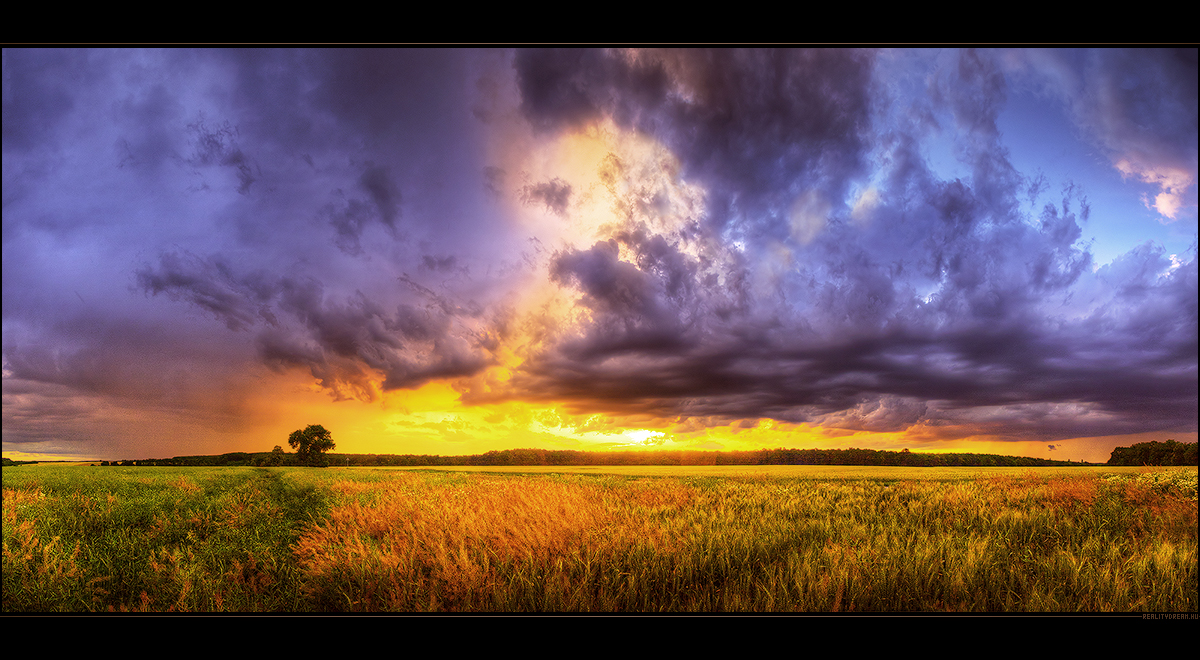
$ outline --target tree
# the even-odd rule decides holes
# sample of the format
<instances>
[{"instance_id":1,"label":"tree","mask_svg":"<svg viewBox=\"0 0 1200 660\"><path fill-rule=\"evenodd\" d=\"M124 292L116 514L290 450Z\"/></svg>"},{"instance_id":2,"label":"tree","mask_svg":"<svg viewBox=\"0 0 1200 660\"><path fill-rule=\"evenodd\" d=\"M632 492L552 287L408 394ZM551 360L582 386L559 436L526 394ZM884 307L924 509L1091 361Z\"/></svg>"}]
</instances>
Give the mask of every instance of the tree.
<instances>
[{"instance_id":1,"label":"tree","mask_svg":"<svg viewBox=\"0 0 1200 660\"><path fill-rule=\"evenodd\" d=\"M1154 441L1143 443L1136 443L1129 447L1115 447L1107 464L1112 465L1197 465L1197 443L1181 443L1169 438L1164 444Z\"/></svg>"},{"instance_id":2,"label":"tree","mask_svg":"<svg viewBox=\"0 0 1200 660\"><path fill-rule=\"evenodd\" d=\"M290 435L288 442L291 447L297 450L297 458L302 464L323 467L328 465L328 460L324 453L335 448L331 433L321 425L310 425L303 430L297 430Z\"/></svg>"}]
</instances>

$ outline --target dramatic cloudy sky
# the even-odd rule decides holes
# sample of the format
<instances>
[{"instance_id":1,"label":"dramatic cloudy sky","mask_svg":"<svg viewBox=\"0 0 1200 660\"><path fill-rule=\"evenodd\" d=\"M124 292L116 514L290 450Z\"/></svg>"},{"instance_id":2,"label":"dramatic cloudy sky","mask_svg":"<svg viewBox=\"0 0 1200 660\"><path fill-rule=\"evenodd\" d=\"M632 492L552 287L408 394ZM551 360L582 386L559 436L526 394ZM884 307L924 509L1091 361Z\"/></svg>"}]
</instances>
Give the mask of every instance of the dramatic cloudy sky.
<instances>
[{"instance_id":1,"label":"dramatic cloudy sky","mask_svg":"<svg viewBox=\"0 0 1200 660\"><path fill-rule=\"evenodd\" d=\"M990 452L1103 461L1115 445L1150 439L1197 439L1197 50L207 50L3 50L3 449L6 456L130 458L269 449L306 424L323 423L344 452L463 454L511 447L715 449L837 447Z\"/></svg>"}]
</instances>

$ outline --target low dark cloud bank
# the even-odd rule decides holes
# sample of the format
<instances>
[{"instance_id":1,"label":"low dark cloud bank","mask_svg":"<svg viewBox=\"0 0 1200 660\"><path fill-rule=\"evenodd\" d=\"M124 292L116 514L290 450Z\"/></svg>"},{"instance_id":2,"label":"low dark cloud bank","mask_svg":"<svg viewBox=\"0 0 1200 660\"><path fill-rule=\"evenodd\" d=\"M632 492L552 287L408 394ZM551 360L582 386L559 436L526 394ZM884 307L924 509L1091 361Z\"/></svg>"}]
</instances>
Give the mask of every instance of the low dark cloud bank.
<instances>
[{"instance_id":1,"label":"low dark cloud bank","mask_svg":"<svg viewBox=\"0 0 1200 660\"><path fill-rule=\"evenodd\" d=\"M301 368L334 397L363 399L440 380L458 381L466 403L512 398L563 403L575 411L722 423L767 418L870 431L918 430L931 438L982 432L1006 438L1055 438L1197 428L1197 270L1195 250L1174 256L1148 242L1098 269L1082 236L1091 208L1079 187L1015 170L996 121L1015 85L1043 90L1114 163L1162 189L1162 208L1195 208L1197 59L1194 50L1067 54L962 51L933 71L914 73L917 93L882 74L882 61L899 54L857 50L519 51L515 53L351 50L4 50L4 442L45 441L48 402L76 395L195 413L220 428L245 411L200 390L248 388L247 363L282 372ZM611 154L603 174L623 212L597 235L545 248L539 262L523 254L531 239L501 208L505 193L565 221L582 195L567 177L526 182L485 155L485 131L515 121L541 141L604 122L654 138L676 158L662 177L703 191L703 204L684 213L670 192L642 186L638 166ZM534 276L565 290L584 314L580 323L558 323L512 349L524 360L508 383L483 387L476 381L524 326L510 300ZM946 138L966 175L951 178L935 173L922 144ZM498 94L497 70L515 92L513 112L481 111L478 95ZM1132 75L1145 95L1118 84Z\"/></svg>"}]
</instances>

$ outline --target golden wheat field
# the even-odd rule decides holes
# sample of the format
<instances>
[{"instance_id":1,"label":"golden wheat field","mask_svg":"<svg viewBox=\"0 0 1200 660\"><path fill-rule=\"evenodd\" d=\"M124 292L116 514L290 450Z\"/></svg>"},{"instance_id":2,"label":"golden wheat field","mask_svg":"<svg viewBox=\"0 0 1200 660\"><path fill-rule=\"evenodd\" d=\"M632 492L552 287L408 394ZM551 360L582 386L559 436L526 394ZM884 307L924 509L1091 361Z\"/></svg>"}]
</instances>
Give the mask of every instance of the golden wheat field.
<instances>
[{"instance_id":1,"label":"golden wheat field","mask_svg":"<svg viewBox=\"0 0 1200 660\"><path fill-rule=\"evenodd\" d=\"M1196 612L1197 520L1196 469L923 469L919 479L893 468L808 468L729 472L699 468L466 470L20 467L4 469L4 611L583 612Z\"/></svg>"}]
</instances>

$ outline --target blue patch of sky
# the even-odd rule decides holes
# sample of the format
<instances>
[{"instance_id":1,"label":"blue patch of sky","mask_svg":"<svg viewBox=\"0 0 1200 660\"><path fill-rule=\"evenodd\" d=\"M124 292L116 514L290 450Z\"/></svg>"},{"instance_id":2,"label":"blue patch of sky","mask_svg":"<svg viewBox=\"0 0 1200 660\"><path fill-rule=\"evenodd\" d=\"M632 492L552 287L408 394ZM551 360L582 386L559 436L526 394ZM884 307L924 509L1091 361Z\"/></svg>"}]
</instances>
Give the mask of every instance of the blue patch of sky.
<instances>
[{"instance_id":1,"label":"blue patch of sky","mask_svg":"<svg viewBox=\"0 0 1200 660\"><path fill-rule=\"evenodd\" d=\"M1047 203L1061 204L1063 187L1073 183L1090 206L1090 218L1081 224L1083 232L1081 241L1089 246L1097 268L1147 241L1163 246L1168 254L1184 254L1195 240L1195 222L1185 217L1170 223L1144 204L1144 199L1153 200L1159 188L1132 177L1125 177L1113 166L1110 158L1083 136L1066 115L1060 105L1028 94L1015 93L1011 95L997 121L1003 143L1008 148L1010 161L1017 170L1028 176L1041 172L1046 178L1046 187L1029 211L1035 219ZM1079 202L1073 199L1072 210L1079 214Z\"/></svg>"}]
</instances>

